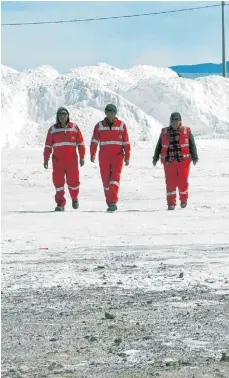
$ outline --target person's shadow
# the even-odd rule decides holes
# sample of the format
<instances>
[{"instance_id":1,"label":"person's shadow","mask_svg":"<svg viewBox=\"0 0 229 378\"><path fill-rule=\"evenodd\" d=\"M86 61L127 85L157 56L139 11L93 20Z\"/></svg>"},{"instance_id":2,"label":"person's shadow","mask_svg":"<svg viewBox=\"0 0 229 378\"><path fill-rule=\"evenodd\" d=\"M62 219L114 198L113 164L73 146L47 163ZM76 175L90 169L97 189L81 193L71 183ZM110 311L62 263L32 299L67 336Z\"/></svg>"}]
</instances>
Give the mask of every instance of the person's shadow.
<instances>
[{"instance_id":1,"label":"person's shadow","mask_svg":"<svg viewBox=\"0 0 229 378\"><path fill-rule=\"evenodd\" d=\"M13 213L24 214L28 213L26 214L31 214L35 213L33 214L46 213L52 213L56 212L54 210L46 211L37 211L33 210L29 211L24 210L20 211L8 211L8 213Z\"/></svg>"},{"instance_id":2,"label":"person's shadow","mask_svg":"<svg viewBox=\"0 0 229 378\"><path fill-rule=\"evenodd\" d=\"M45 211L27 210L23 210L19 211L15 210L16 211L8 211L8 213L27 214L36 214L55 213L59 213L54 210ZM163 211L163 209L159 210L160 209L145 210L132 209L128 210L120 210L113 212L116 213L127 213L131 212L146 213L151 213L156 212ZM82 210L74 211L76 210L67 211L69 210L63 212L80 213L110 213L105 210ZM62 211L61 213L63 213Z\"/></svg>"}]
</instances>

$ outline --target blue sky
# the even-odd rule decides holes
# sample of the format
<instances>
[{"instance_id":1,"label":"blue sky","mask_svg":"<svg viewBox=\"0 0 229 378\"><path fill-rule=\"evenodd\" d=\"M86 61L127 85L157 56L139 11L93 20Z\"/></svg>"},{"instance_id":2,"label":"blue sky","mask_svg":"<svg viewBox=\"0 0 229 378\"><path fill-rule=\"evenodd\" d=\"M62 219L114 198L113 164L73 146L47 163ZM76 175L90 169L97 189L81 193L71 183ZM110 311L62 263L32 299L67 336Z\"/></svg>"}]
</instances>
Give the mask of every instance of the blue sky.
<instances>
[{"instance_id":1,"label":"blue sky","mask_svg":"<svg viewBox=\"0 0 229 378\"><path fill-rule=\"evenodd\" d=\"M149 64L166 67L177 64L190 64L206 62L221 62L221 8L213 8L204 10L126 19L95 22L33 26L2 27L2 64L21 70L42 65L51 65L60 72L66 72L71 68L103 62L122 68L128 68L138 64ZM168 2L164 1L156 2L66 2L3 2L1 6L2 14L2 23L48 21L98 17L103 17L152 12L216 4L218 2ZM229 55L229 5L225 10L226 42L227 58Z\"/></svg>"}]
</instances>

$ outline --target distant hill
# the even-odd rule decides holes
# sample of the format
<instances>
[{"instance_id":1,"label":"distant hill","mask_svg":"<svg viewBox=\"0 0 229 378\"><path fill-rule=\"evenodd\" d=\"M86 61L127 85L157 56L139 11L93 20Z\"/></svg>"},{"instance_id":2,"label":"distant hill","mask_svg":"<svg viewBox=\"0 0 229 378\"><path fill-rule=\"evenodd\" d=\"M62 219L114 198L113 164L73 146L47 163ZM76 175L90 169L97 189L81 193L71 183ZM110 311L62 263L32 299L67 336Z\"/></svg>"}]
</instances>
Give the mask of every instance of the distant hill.
<instances>
[{"instance_id":1,"label":"distant hill","mask_svg":"<svg viewBox=\"0 0 229 378\"><path fill-rule=\"evenodd\" d=\"M186 73L193 73L204 74L208 73L209 74L221 74L222 72L222 64L207 63L203 63L203 64L190 65L186 65L172 66L168 68L170 68L177 73L181 73L179 74ZM229 61L227 61L226 64L227 74L229 71Z\"/></svg>"}]
</instances>

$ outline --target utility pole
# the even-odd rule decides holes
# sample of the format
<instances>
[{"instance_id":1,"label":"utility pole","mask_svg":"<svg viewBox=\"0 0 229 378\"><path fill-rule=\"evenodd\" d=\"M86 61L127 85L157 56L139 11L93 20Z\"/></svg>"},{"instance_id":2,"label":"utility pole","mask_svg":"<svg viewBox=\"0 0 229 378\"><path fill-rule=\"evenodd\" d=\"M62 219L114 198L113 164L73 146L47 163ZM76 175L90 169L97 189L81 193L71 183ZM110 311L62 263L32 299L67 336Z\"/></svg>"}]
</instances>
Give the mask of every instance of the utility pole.
<instances>
[{"instance_id":1,"label":"utility pole","mask_svg":"<svg viewBox=\"0 0 229 378\"><path fill-rule=\"evenodd\" d=\"M227 76L226 69L226 62L225 45L225 28L224 15L225 1L222 1L222 73L225 78Z\"/></svg>"}]
</instances>

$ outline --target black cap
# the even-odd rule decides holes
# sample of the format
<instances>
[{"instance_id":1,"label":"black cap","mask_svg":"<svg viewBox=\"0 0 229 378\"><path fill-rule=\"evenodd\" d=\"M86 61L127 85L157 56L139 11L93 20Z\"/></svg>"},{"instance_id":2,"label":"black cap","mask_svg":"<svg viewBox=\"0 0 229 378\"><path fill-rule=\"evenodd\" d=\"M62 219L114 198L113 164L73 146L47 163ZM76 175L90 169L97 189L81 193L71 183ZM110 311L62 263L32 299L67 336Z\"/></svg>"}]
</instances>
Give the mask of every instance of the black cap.
<instances>
[{"instance_id":1,"label":"black cap","mask_svg":"<svg viewBox=\"0 0 229 378\"><path fill-rule=\"evenodd\" d=\"M172 121L177 121L175 120L180 121L183 120L181 118L181 114L179 112L175 112L171 114L170 119Z\"/></svg>"}]
</instances>

